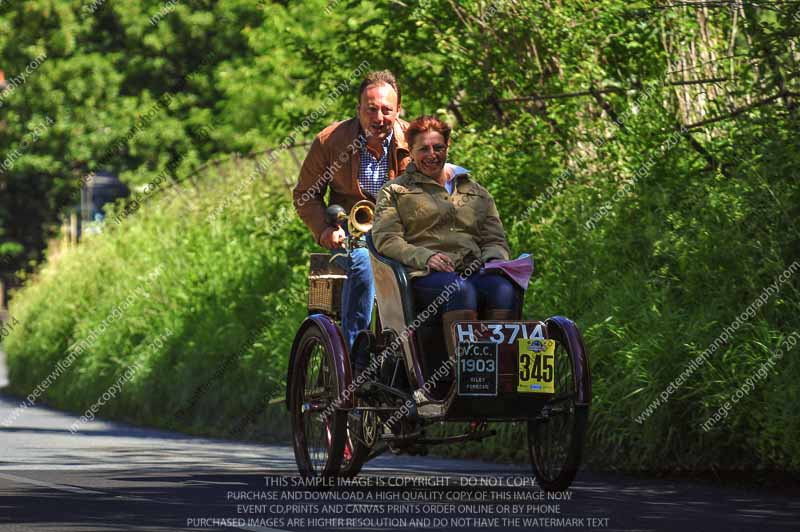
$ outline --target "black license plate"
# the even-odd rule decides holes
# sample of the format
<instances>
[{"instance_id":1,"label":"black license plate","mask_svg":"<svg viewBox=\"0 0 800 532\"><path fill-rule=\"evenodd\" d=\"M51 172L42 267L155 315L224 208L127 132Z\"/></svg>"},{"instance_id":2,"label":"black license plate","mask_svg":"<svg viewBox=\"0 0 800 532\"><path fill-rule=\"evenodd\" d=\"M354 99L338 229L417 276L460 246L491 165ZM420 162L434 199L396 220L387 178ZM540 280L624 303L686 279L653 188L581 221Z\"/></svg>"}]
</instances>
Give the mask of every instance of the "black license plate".
<instances>
[{"instance_id":1,"label":"black license plate","mask_svg":"<svg viewBox=\"0 0 800 532\"><path fill-rule=\"evenodd\" d=\"M457 388L459 396L497 396L498 384L498 353L497 344L492 342L459 342L457 353Z\"/></svg>"}]
</instances>

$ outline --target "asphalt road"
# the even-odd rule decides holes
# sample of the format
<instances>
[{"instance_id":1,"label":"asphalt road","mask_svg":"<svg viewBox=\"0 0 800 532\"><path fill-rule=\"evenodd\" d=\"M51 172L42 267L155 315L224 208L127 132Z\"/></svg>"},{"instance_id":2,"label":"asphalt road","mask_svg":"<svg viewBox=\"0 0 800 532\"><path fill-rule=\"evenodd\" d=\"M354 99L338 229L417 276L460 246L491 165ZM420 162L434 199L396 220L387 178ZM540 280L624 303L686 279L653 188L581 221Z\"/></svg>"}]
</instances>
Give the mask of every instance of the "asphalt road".
<instances>
[{"instance_id":1,"label":"asphalt road","mask_svg":"<svg viewBox=\"0 0 800 532\"><path fill-rule=\"evenodd\" d=\"M357 485L324 487L298 486L292 448L193 437L103 421L93 421L74 434L69 431L76 415L38 406L26 409L9 427L0 426L0 531L225 530L505 530L744 531L800 530L800 499L780 492L628 477L619 475L582 473L569 492L548 497L533 486L527 467L500 467L482 462L433 458L381 456L368 464ZM0 420L6 419L19 404L19 399L0 395ZM4 367L0 356L0 387L5 383Z\"/></svg>"}]
</instances>

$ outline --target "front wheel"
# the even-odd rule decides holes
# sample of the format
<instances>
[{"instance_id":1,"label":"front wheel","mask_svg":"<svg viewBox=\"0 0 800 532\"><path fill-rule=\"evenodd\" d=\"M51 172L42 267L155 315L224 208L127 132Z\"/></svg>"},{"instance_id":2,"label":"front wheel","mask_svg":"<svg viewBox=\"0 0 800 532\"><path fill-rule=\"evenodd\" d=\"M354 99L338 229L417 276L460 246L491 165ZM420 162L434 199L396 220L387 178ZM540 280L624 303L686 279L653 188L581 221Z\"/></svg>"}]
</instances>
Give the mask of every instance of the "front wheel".
<instances>
[{"instance_id":1,"label":"front wheel","mask_svg":"<svg viewBox=\"0 0 800 532\"><path fill-rule=\"evenodd\" d=\"M373 411L367 410L360 411L356 407L348 416L347 435L344 446L343 459L341 464L340 475L346 478L351 478L357 475L368 458L377 439L378 426L377 417Z\"/></svg>"},{"instance_id":2,"label":"front wheel","mask_svg":"<svg viewBox=\"0 0 800 532\"><path fill-rule=\"evenodd\" d=\"M534 474L544 491L566 490L574 479L580 464L588 417L588 398L591 394L588 367L580 334L571 321L548 322L549 337L557 341L554 356L554 396L549 399L536 419L528 421L527 443Z\"/></svg>"},{"instance_id":3,"label":"front wheel","mask_svg":"<svg viewBox=\"0 0 800 532\"><path fill-rule=\"evenodd\" d=\"M344 453L340 471L341 476L347 478L355 477L360 471L363 465L367 460L377 439L378 425L377 417L374 411L360 409L359 406L369 406L356 397L355 402L355 408L348 414L347 436L345 440ZM368 330L363 330L357 335L350 353L351 363L356 364L355 359L360 358L362 363L368 366L375 348L375 333ZM379 315L376 314L377 327L380 327L379 321ZM353 376L356 373L354 366ZM353 382L354 387L357 382Z\"/></svg>"},{"instance_id":4,"label":"front wheel","mask_svg":"<svg viewBox=\"0 0 800 532\"><path fill-rule=\"evenodd\" d=\"M289 406L292 428L294 453L300 474L304 477L321 476L330 477L338 474L343 455L346 435L346 412L336 408L334 403L339 393L333 353L328 344L327 338L317 325L311 325L303 334L297 344L297 349L293 364L289 393Z\"/></svg>"}]
</instances>

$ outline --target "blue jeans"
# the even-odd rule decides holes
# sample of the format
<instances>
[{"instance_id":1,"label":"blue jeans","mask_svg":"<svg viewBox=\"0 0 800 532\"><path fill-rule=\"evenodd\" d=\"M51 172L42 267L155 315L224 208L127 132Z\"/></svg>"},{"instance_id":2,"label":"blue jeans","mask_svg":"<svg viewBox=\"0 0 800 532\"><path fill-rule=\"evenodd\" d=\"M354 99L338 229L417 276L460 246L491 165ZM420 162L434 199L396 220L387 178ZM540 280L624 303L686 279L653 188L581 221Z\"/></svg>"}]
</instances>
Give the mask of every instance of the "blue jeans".
<instances>
[{"instance_id":1,"label":"blue jeans","mask_svg":"<svg viewBox=\"0 0 800 532\"><path fill-rule=\"evenodd\" d=\"M516 286L506 277L493 273L489 274L478 272L464 279L458 272L442 272L434 271L427 275L414 279L412 284L415 297L415 306L419 309L423 309L435 301L438 296L444 292L446 287L452 285L457 288L439 307L437 314L457 310L485 310L492 309L515 310L517 299Z\"/></svg>"},{"instance_id":2,"label":"blue jeans","mask_svg":"<svg viewBox=\"0 0 800 532\"><path fill-rule=\"evenodd\" d=\"M336 256L334 262L347 273L347 278L344 283L342 293L342 329L348 350L352 347L353 342L359 330L368 329L370 324L374 297L374 287L369 253L367 248L357 248L352 250L349 258L344 252Z\"/></svg>"}]
</instances>

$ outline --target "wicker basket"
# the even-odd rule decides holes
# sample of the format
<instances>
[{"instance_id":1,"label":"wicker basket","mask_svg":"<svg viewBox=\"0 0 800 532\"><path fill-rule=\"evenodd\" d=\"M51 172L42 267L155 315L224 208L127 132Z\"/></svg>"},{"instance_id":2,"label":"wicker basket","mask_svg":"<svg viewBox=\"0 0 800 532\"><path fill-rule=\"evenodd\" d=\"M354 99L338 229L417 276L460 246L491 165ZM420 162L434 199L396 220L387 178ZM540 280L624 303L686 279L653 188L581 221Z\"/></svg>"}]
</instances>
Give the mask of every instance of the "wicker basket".
<instances>
[{"instance_id":1,"label":"wicker basket","mask_svg":"<svg viewBox=\"0 0 800 532\"><path fill-rule=\"evenodd\" d=\"M343 271L334 264L329 262L330 254L312 254L309 277L308 308L309 312L321 312L336 317L340 317L341 305L341 297L344 280L347 278Z\"/></svg>"}]
</instances>

